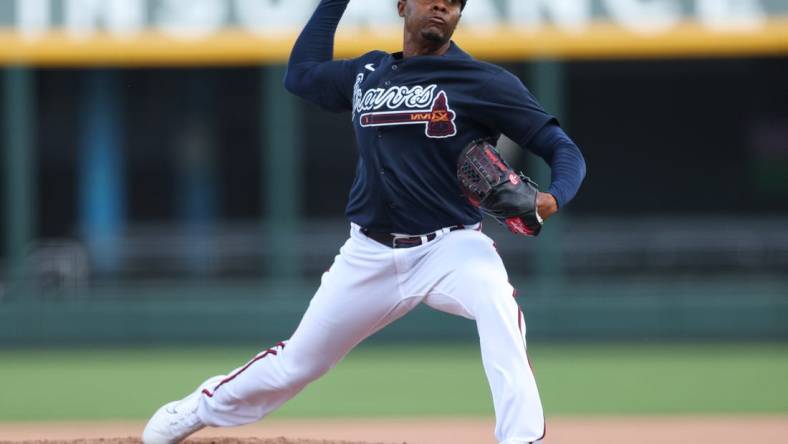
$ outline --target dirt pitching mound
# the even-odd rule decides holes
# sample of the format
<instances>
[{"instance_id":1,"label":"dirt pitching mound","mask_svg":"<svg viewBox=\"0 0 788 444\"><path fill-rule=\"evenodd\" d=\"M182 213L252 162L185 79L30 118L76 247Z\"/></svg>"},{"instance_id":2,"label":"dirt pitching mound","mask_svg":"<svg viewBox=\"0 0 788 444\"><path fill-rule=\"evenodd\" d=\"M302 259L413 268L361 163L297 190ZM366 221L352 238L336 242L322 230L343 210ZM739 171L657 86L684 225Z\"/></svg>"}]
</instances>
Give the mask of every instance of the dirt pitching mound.
<instances>
[{"instance_id":1,"label":"dirt pitching mound","mask_svg":"<svg viewBox=\"0 0 788 444\"><path fill-rule=\"evenodd\" d=\"M369 443L341 441L290 439L282 437L270 439L248 438L230 438L219 437L215 438L204 438L190 439L184 442L187 444L384 444L382 443ZM0 444L142 444L139 438L128 437L129 438L96 439L62 440L9 441L0 441Z\"/></svg>"},{"instance_id":2,"label":"dirt pitching mound","mask_svg":"<svg viewBox=\"0 0 788 444\"><path fill-rule=\"evenodd\" d=\"M187 444L367 444L386 442L401 444L493 444L497 442L493 436L494 418L430 418L373 419L341 419L325 420L311 419L271 420L236 428L204 429L188 440ZM548 444L737 444L746 443L769 444L785 444L788 433L788 414L774 415L687 416L673 417L666 416L578 417L555 418L548 420ZM0 444L139 444L145 424L141 421L119 422L48 422L4 423L0 421ZM123 440L109 437L129 436Z\"/></svg>"}]
</instances>

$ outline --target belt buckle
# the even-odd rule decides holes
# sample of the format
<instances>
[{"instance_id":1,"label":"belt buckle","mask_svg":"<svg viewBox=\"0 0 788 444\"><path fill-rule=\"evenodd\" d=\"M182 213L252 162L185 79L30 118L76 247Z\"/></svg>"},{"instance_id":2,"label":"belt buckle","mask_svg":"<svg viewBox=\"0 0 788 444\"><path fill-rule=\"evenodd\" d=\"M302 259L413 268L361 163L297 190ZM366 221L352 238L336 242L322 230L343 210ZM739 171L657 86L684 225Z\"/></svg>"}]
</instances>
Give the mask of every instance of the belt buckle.
<instances>
[{"instance_id":1,"label":"belt buckle","mask_svg":"<svg viewBox=\"0 0 788 444\"><path fill-rule=\"evenodd\" d=\"M434 240L439 237L439 234L446 234L452 231L467 228L463 225L457 225L449 227L445 227L439 230L421 235L413 235L390 233L391 238L391 248L399 248L397 241L404 241L402 248L407 248L415 246L423 245Z\"/></svg>"},{"instance_id":2,"label":"belt buckle","mask_svg":"<svg viewBox=\"0 0 788 444\"><path fill-rule=\"evenodd\" d=\"M409 235L391 233L392 239L392 248L396 249L397 247L398 249L397 241L405 239L409 239L413 237Z\"/></svg>"}]
</instances>

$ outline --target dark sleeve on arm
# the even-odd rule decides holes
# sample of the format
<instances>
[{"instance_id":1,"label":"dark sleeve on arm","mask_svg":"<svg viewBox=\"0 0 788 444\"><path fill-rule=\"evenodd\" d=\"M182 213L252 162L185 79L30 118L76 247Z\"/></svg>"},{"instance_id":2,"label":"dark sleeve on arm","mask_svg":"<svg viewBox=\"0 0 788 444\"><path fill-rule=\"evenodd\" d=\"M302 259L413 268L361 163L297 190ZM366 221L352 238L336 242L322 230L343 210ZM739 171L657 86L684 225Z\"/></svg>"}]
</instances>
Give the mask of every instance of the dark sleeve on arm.
<instances>
[{"instance_id":1,"label":"dark sleeve on arm","mask_svg":"<svg viewBox=\"0 0 788 444\"><path fill-rule=\"evenodd\" d=\"M567 136L554 117L546 112L531 93L517 77L507 71L502 70L494 74L484 86L483 103L484 123L545 160L551 169L551 183L547 191L555 197L560 207L564 207L576 194L585 176L586 168L584 159L577 145Z\"/></svg>"},{"instance_id":2,"label":"dark sleeve on arm","mask_svg":"<svg viewBox=\"0 0 788 444\"><path fill-rule=\"evenodd\" d=\"M355 64L353 60L345 60L333 61L334 38L337 26L347 6L349 0L322 0L297 40L291 54L285 79L285 86L288 91L327 110L334 111L344 111L352 109L352 91L354 82Z\"/></svg>"},{"instance_id":3,"label":"dark sleeve on arm","mask_svg":"<svg viewBox=\"0 0 788 444\"><path fill-rule=\"evenodd\" d=\"M542 158L551 166L551 183L547 191L555 197L560 209L564 207L576 194L586 174L586 165L583 155L578 147L555 121L551 121L541 128L531 139L526 147Z\"/></svg>"}]
</instances>

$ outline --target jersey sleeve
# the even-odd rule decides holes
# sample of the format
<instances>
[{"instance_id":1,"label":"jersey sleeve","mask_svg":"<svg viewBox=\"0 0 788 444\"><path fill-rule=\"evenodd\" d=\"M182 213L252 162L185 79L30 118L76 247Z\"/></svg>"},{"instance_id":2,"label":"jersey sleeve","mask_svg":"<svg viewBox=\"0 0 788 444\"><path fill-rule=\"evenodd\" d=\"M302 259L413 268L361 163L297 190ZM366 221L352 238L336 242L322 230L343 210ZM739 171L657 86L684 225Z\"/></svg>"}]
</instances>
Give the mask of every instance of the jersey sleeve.
<instances>
[{"instance_id":1,"label":"jersey sleeve","mask_svg":"<svg viewBox=\"0 0 788 444\"><path fill-rule=\"evenodd\" d=\"M289 65L285 80L285 87L292 93L329 111L335 112L350 111L352 107L352 93L355 80L357 58L348 60L335 60L324 62L305 62Z\"/></svg>"},{"instance_id":2,"label":"jersey sleeve","mask_svg":"<svg viewBox=\"0 0 788 444\"><path fill-rule=\"evenodd\" d=\"M554 196L559 208L564 208L574 197L578 191L586 175L586 162L579 148L554 120L541 128L531 139L527 148L545 160L551 168L551 183L547 191Z\"/></svg>"},{"instance_id":3,"label":"jersey sleeve","mask_svg":"<svg viewBox=\"0 0 788 444\"><path fill-rule=\"evenodd\" d=\"M284 81L286 90L329 111L343 111L351 109L356 60L333 60L334 38L338 24L348 4L348 0L321 0L312 16L305 26L298 38L291 53Z\"/></svg>"},{"instance_id":4,"label":"jersey sleeve","mask_svg":"<svg viewBox=\"0 0 788 444\"><path fill-rule=\"evenodd\" d=\"M548 123L557 119L546 112L531 93L517 77L503 69L494 71L484 82L480 96L481 100L478 118L482 120L485 126L505 135L523 147L527 147L529 142L538 131Z\"/></svg>"}]
</instances>

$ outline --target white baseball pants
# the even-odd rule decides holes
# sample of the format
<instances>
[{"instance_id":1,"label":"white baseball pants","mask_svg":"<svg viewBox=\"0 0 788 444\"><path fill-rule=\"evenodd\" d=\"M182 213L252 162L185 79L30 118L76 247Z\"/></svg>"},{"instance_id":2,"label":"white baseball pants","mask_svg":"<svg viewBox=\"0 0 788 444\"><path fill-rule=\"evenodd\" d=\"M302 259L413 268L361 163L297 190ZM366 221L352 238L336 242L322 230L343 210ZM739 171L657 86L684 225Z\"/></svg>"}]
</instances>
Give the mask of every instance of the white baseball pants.
<instances>
[{"instance_id":1,"label":"white baseball pants","mask_svg":"<svg viewBox=\"0 0 788 444\"><path fill-rule=\"evenodd\" d=\"M524 444L539 442L545 431L543 412L533 373L526 355L523 315L516 302L503 264L490 238L476 230L442 231L436 239L416 247L392 249L368 238L353 224L350 235L330 269L323 274L321 284L290 340L260 353L245 365L232 372L219 383L205 386L197 412L202 421L211 426L236 426L258 421L300 392L303 388L335 366L349 351L366 338L407 313L422 302L438 310L476 320L484 368L492 393L497 422L495 432L497 440L503 444Z\"/></svg>"}]
</instances>

